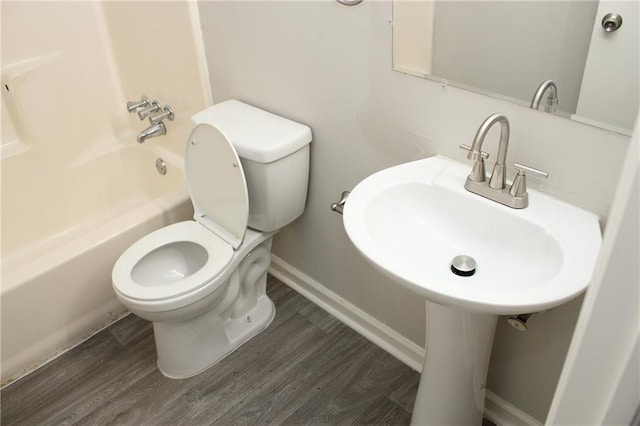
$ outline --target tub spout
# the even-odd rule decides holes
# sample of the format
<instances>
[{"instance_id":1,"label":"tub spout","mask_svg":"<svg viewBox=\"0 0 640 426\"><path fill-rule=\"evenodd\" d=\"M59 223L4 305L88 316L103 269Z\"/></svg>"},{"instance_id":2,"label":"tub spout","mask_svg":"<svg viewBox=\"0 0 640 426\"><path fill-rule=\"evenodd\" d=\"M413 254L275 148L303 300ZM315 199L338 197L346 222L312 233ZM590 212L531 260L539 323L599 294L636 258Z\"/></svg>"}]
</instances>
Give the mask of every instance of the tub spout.
<instances>
[{"instance_id":1,"label":"tub spout","mask_svg":"<svg viewBox=\"0 0 640 426\"><path fill-rule=\"evenodd\" d=\"M137 139L138 143L143 143L146 139L160 136L166 134L166 128L163 122L158 122L151 125L137 135Z\"/></svg>"}]
</instances>

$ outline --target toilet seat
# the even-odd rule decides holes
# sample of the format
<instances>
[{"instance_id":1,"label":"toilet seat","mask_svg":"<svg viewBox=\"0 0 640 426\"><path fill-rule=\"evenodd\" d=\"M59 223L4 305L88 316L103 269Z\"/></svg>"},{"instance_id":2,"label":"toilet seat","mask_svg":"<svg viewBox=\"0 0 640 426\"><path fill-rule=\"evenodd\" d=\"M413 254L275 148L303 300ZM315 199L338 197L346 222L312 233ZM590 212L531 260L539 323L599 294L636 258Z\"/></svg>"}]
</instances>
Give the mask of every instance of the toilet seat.
<instances>
[{"instance_id":1,"label":"toilet seat","mask_svg":"<svg viewBox=\"0 0 640 426\"><path fill-rule=\"evenodd\" d=\"M149 234L131 245L119 258L113 268L113 282L118 284L113 287L126 299L150 302L172 299L196 291L210 282L223 271L233 258L233 249L228 243L195 221L185 221L164 227ZM206 259L199 268L188 275L170 282L161 282L157 280L150 280L146 282L134 279L134 270L145 257L153 262L150 257L158 254L157 250L170 246L176 243L186 243L201 247L206 253ZM160 259L154 264L158 265L166 259ZM167 264L164 268L171 268L172 264ZM211 288L212 293L217 289Z\"/></svg>"},{"instance_id":2,"label":"toilet seat","mask_svg":"<svg viewBox=\"0 0 640 426\"><path fill-rule=\"evenodd\" d=\"M247 227L249 211L247 184L241 162L233 146L222 132L210 124L203 123L194 127L189 136L185 154L185 177L194 209L194 221L187 221L167 226L149 234L131 245L119 258L113 268L112 276L115 290L124 298L134 301L150 303L175 299L196 291L209 283L223 271L232 260L234 250L240 246L244 238ZM215 291L221 282L209 292Z\"/></svg>"}]
</instances>

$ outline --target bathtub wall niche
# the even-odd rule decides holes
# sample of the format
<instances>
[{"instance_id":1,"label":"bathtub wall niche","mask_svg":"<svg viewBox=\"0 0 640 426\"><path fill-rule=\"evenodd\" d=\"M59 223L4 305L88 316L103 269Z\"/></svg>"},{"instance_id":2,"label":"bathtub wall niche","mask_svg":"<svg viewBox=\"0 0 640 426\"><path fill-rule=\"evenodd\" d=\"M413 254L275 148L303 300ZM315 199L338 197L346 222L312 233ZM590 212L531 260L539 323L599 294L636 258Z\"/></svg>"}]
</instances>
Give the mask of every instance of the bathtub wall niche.
<instances>
[{"instance_id":1,"label":"bathtub wall niche","mask_svg":"<svg viewBox=\"0 0 640 426\"><path fill-rule=\"evenodd\" d=\"M182 154L190 126L190 116L212 103L201 45L202 41L196 6L189 2L11 2L2 2L1 110L2 282L2 384L114 320L124 311L111 290L110 271L116 257L135 240L152 230L192 215L182 176ZM136 135L150 124L125 110L127 100L138 100L144 94L174 108L175 121L165 121L168 134L137 144ZM161 155L168 164L167 176L157 174L154 160Z\"/></svg>"}]
</instances>

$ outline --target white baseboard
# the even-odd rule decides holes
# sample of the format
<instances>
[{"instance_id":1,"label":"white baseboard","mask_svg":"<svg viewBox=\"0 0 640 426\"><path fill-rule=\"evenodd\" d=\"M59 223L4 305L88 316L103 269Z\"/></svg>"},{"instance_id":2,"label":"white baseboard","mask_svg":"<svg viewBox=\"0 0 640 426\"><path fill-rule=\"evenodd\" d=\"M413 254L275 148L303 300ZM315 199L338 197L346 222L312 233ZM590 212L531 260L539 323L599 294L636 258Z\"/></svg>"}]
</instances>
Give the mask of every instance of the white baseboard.
<instances>
[{"instance_id":1,"label":"white baseboard","mask_svg":"<svg viewBox=\"0 0 640 426\"><path fill-rule=\"evenodd\" d=\"M502 426L520 425L533 426L542 426L542 423L490 391L487 390L485 399L484 416L496 424Z\"/></svg>"},{"instance_id":2,"label":"white baseboard","mask_svg":"<svg viewBox=\"0 0 640 426\"><path fill-rule=\"evenodd\" d=\"M415 370L421 373L424 356L424 349L365 312L348 301L342 298L311 278L276 256L272 254L272 263L269 270L271 274L366 338Z\"/></svg>"},{"instance_id":3,"label":"white baseboard","mask_svg":"<svg viewBox=\"0 0 640 426\"><path fill-rule=\"evenodd\" d=\"M421 372L424 358L424 349L365 312L275 255L272 255L272 261L269 271L272 275L354 330L416 371ZM500 426L518 425L541 426L540 422L488 390L486 394L484 416Z\"/></svg>"}]
</instances>

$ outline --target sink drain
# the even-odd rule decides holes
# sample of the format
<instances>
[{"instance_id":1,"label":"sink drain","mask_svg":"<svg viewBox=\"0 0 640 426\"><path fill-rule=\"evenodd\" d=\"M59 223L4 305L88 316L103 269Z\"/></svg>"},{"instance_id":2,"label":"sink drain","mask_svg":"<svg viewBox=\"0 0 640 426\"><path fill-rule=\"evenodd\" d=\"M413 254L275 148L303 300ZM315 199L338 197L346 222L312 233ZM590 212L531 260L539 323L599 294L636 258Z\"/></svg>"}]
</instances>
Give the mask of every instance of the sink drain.
<instances>
[{"instance_id":1,"label":"sink drain","mask_svg":"<svg viewBox=\"0 0 640 426\"><path fill-rule=\"evenodd\" d=\"M466 277L471 276L475 273L476 269L476 263L474 259L470 256L464 255L458 255L452 260L451 267L452 272L457 275Z\"/></svg>"}]
</instances>

